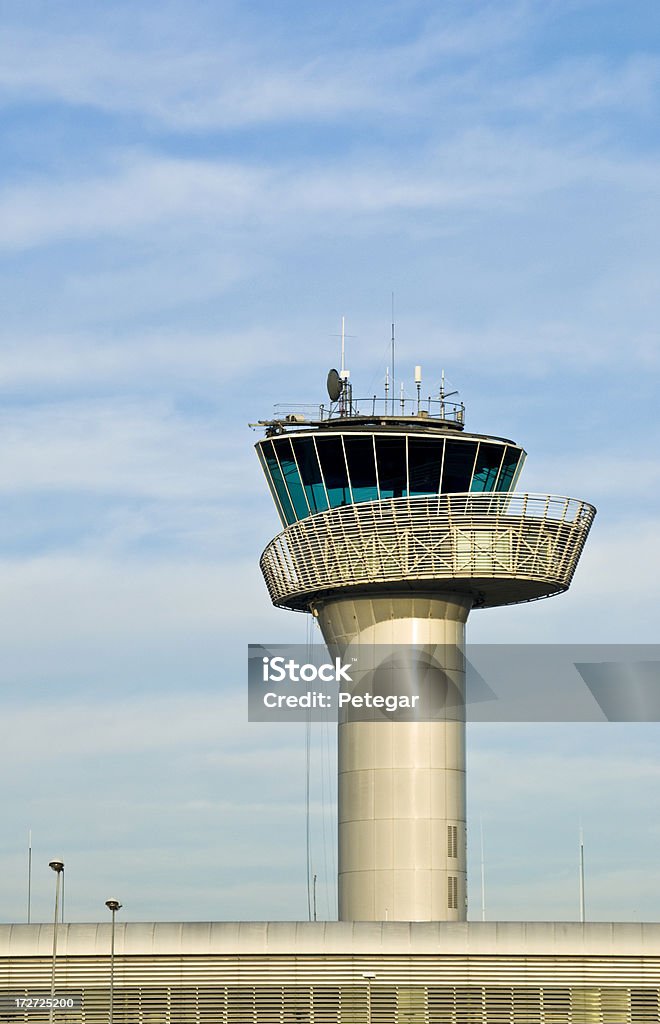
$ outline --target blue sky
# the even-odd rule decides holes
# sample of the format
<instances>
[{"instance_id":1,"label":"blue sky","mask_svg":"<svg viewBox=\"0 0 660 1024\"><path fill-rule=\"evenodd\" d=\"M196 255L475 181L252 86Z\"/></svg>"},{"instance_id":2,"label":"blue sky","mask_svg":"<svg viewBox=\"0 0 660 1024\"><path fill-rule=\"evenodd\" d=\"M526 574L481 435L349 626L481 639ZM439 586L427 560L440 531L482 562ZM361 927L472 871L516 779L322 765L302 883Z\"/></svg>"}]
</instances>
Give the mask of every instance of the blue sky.
<instances>
[{"instance_id":1,"label":"blue sky","mask_svg":"<svg viewBox=\"0 0 660 1024\"><path fill-rule=\"evenodd\" d=\"M0 39L0 269L3 287L0 372L0 590L3 828L0 834L0 920L24 920L26 831L34 831L33 917L50 916L53 855L67 863L67 908L72 919L96 920L110 895L122 899L125 919L304 918L304 734L297 728L247 725L244 708L245 644L305 641L306 620L270 608L257 558L278 527L246 424L269 414L275 401L321 401L342 314L347 317L355 392L377 390L387 364L391 291L395 293L400 370L411 381L416 362L435 385L443 368L467 404L468 429L513 437L530 452L521 487L591 499L600 512L572 591L550 602L472 615L469 638L484 642L657 642L659 492L660 10L650 2L370 2L330 5L202 2L7 2ZM587 839L588 912L597 919L658 918L658 731L655 726L471 726L469 751L471 835L485 822L489 916L507 918L576 917L577 832L582 819ZM332 736L320 729L314 736L313 851L322 914L332 908ZM477 847L471 855L473 914L479 914Z\"/></svg>"}]
</instances>

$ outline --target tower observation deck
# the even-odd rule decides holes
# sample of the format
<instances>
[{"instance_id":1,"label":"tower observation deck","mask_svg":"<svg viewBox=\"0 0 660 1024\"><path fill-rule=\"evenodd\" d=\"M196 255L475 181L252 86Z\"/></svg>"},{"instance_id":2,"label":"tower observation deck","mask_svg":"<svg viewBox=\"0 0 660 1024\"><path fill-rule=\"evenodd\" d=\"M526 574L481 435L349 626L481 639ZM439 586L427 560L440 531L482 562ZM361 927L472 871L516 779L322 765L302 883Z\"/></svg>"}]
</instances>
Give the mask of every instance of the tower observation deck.
<instances>
[{"instance_id":1,"label":"tower observation deck","mask_svg":"<svg viewBox=\"0 0 660 1024\"><path fill-rule=\"evenodd\" d=\"M596 511L591 504L574 498L516 492L515 488L527 454L518 444L505 438L465 432L465 407L448 400L442 388L438 398L421 399L421 372L416 368L417 399L353 399L348 373L328 375L329 403L315 407L277 407L273 419L260 421L266 436L255 445L284 529L265 547L260 565L274 605L315 615L328 648L346 657L363 645L419 645L442 652L443 670L463 695L465 626L470 610L531 601L561 593L569 587ZM466 871L465 721L340 721L338 730L339 920L465 920L467 912Z\"/></svg>"}]
</instances>

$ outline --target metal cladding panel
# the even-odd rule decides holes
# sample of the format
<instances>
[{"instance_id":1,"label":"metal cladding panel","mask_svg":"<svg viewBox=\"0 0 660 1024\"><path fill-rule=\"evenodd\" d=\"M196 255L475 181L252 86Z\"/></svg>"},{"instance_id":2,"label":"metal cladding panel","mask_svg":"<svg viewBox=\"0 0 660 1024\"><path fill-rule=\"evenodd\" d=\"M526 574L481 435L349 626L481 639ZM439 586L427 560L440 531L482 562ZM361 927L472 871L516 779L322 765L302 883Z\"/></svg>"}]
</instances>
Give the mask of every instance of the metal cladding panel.
<instances>
[{"instance_id":1,"label":"metal cladding panel","mask_svg":"<svg viewBox=\"0 0 660 1024\"><path fill-rule=\"evenodd\" d=\"M404 1024L647 1024L657 1022L660 1003L660 925L495 924L429 925L394 924L344 925L335 922L308 924L262 922L250 927L233 923L122 925L124 944L135 952L115 957L114 1024ZM70 952L57 958L57 991L65 985L82 993L82 1010L56 1019L79 1024L106 1024L109 1007L109 926L62 926L62 943ZM40 948L52 926L4 926L0 928L0 991L49 991L51 960ZM45 1014L27 1014L25 1021L46 1022Z\"/></svg>"},{"instance_id":2,"label":"metal cladding panel","mask_svg":"<svg viewBox=\"0 0 660 1024\"><path fill-rule=\"evenodd\" d=\"M465 922L461 923L423 922L256 921L252 922L116 922L116 954L150 960L155 954L170 957L287 956L336 954L351 957L368 955L463 956L551 957L644 958L660 960L660 923L626 922ZM0 965L12 960L18 965L30 958L49 960L52 953L53 924L0 924ZM109 922L102 924L67 924L58 926L58 950L68 958L105 957L109 954L111 927Z\"/></svg>"},{"instance_id":3,"label":"metal cladding panel","mask_svg":"<svg viewBox=\"0 0 660 1024\"><path fill-rule=\"evenodd\" d=\"M465 808L465 726L463 721L369 722L341 721L338 730L339 919L365 921L459 921L466 917ZM435 597L370 597L329 600L318 607L318 620L326 644L347 659L364 645L425 643L445 651L443 669L450 674L460 693L464 693L464 629L471 601L439 595ZM448 843L449 829L455 830L456 843Z\"/></svg>"}]
</instances>

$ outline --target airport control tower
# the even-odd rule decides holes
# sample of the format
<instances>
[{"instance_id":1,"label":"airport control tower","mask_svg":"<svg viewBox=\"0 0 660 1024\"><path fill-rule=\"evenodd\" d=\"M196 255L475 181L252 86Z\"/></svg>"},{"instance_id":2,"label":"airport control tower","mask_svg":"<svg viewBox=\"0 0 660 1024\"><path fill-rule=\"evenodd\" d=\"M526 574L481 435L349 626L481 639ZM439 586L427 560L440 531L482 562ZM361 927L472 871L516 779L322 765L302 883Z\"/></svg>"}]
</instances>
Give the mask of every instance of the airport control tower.
<instances>
[{"instance_id":1,"label":"airport control tower","mask_svg":"<svg viewBox=\"0 0 660 1024\"><path fill-rule=\"evenodd\" d=\"M596 510L578 499L514 492L526 452L511 440L464 431L464 405L453 402L442 384L433 397L422 397L422 368L415 367L415 398L395 397L388 381L384 398L354 399L348 370L328 374L329 402L318 407L287 407L262 424L266 435L256 448L284 528L265 549L260 565L274 605L315 615L327 645L346 656L363 645L421 645L446 652L443 670L463 693L465 623L471 610L530 601L561 593L569 587ZM339 920L457 921L466 920L465 720L363 721L340 720L338 742Z\"/></svg>"}]
</instances>

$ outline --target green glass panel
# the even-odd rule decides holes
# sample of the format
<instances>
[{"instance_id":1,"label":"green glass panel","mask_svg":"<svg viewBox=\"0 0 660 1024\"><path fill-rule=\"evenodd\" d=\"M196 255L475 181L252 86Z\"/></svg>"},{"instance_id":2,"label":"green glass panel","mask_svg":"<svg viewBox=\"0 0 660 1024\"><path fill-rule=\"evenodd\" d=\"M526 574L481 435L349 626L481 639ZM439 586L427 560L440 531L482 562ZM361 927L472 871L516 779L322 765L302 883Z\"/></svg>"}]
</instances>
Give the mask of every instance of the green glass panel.
<instances>
[{"instance_id":1,"label":"green glass panel","mask_svg":"<svg viewBox=\"0 0 660 1024\"><path fill-rule=\"evenodd\" d=\"M504 451L504 446L481 442L479 448L470 490L481 492L494 490Z\"/></svg>"},{"instance_id":2,"label":"green glass panel","mask_svg":"<svg viewBox=\"0 0 660 1024\"><path fill-rule=\"evenodd\" d=\"M300 471L303 485L310 510L314 513L327 510L328 504L316 451L312 438L297 438L292 440L293 448Z\"/></svg>"},{"instance_id":3,"label":"green glass panel","mask_svg":"<svg viewBox=\"0 0 660 1024\"><path fill-rule=\"evenodd\" d=\"M279 500L286 519L289 524L295 522L296 517L286 488L279 464L275 455L273 445L271 441L264 441L261 446L267 464L270 477L275 491Z\"/></svg>"},{"instance_id":4,"label":"green glass panel","mask_svg":"<svg viewBox=\"0 0 660 1024\"><path fill-rule=\"evenodd\" d=\"M374 448L372 437L344 436L344 444L352 493L354 502L361 502L378 500L378 495Z\"/></svg>"},{"instance_id":5,"label":"green glass panel","mask_svg":"<svg viewBox=\"0 0 660 1024\"><path fill-rule=\"evenodd\" d=\"M282 470L283 475L292 501L297 519L303 519L309 515L309 510L297 465L295 461L290 438L282 438L273 442Z\"/></svg>"},{"instance_id":6,"label":"green glass panel","mask_svg":"<svg viewBox=\"0 0 660 1024\"><path fill-rule=\"evenodd\" d=\"M351 500L343 446L341 437L318 437L316 441L319 459L331 508L351 504Z\"/></svg>"},{"instance_id":7,"label":"green glass panel","mask_svg":"<svg viewBox=\"0 0 660 1024\"><path fill-rule=\"evenodd\" d=\"M392 437L376 436L375 443L381 499L407 496L406 438L401 437Z\"/></svg>"},{"instance_id":8,"label":"green glass panel","mask_svg":"<svg viewBox=\"0 0 660 1024\"><path fill-rule=\"evenodd\" d=\"M509 491L521 454L520 449L511 446L507 446L496 488L497 491Z\"/></svg>"},{"instance_id":9,"label":"green glass panel","mask_svg":"<svg viewBox=\"0 0 660 1024\"><path fill-rule=\"evenodd\" d=\"M476 452L476 442L464 442L453 440L447 440L446 444L441 488L443 493L462 492L467 492L470 488Z\"/></svg>"},{"instance_id":10,"label":"green glass panel","mask_svg":"<svg viewBox=\"0 0 660 1024\"><path fill-rule=\"evenodd\" d=\"M444 439L440 438L427 439L408 437L408 461L409 489L411 495L435 494L439 492L443 453Z\"/></svg>"}]
</instances>

